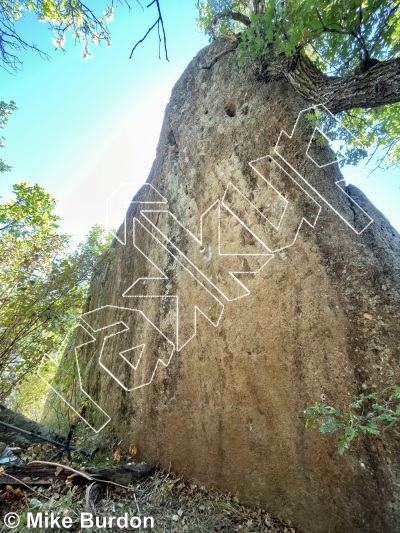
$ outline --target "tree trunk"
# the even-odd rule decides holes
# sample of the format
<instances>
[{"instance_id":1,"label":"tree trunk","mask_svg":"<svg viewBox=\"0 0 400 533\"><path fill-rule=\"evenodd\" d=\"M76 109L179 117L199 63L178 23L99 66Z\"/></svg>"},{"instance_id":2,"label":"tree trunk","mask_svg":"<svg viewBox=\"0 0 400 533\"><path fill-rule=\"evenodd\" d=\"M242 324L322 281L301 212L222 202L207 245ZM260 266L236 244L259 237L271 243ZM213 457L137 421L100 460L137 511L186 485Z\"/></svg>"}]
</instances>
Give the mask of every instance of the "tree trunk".
<instances>
[{"instance_id":1,"label":"tree trunk","mask_svg":"<svg viewBox=\"0 0 400 533\"><path fill-rule=\"evenodd\" d=\"M360 68L357 72L343 77L334 77L325 75L304 54L297 54L289 58L283 55L274 58L260 65L259 78L269 81L282 79L286 79L296 91L310 104L324 104L333 114L354 108L371 108L400 101L400 58L379 62L364 70Z\"/></svg>"}]
</instances>

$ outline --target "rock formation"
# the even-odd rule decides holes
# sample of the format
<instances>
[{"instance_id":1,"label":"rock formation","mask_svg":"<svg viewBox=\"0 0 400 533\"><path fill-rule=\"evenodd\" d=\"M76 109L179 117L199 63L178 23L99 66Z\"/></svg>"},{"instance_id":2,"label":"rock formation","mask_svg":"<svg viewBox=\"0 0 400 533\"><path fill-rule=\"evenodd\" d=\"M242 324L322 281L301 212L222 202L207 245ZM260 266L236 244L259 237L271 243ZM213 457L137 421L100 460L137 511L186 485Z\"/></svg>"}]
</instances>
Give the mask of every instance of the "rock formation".
<instances>
[{"instance_id":1,"label":"rock formation","mask_svg":"<svg viewBox=\"0 0 400 533\"><path fill-rule=\"evenodd\" d=\"M141 459L171 469L188 478L232 492L242 501L258 504L307 533L399 532L399 446L392 433L381 440L361 437L343 457L338 456L336 437L305 429L303 410L324 398L332 405L345 408L354 393L379 390L398 377L400 235L356 187L345 186L330 149L319 144L304 110L310 106L285 82L256 81L250 68L239 69L235 53L226 54L210 66L223 45L217 43L205 48L194 58L174 88L165 115L155 161L147 181L132 202L127 214L126 243L114 242L115 258L106 272L92 281L90 300L75 347L85 390L104 412L126 445L137 442ZM117 236L124 242L124 225Z\"/></svg>"},{"instance_id":2,"label":"rock formation","mask_svg":"<svg viewBox=\"0 0 400 533\"><path fill-rule=\"evenodd\" d=\"M48 428L28 418L21 414L11 410L0 404L0 443L10 446L20 446L25 447L29 445L33 442L38 442L38 438L23 432L29 432L40 436L46 438L54 440L58 442L62 442L66 439L55 433ZM22 432L17 430L9 426L14 426L14 427L22 430Z\"/></svg>"}]
</instances>

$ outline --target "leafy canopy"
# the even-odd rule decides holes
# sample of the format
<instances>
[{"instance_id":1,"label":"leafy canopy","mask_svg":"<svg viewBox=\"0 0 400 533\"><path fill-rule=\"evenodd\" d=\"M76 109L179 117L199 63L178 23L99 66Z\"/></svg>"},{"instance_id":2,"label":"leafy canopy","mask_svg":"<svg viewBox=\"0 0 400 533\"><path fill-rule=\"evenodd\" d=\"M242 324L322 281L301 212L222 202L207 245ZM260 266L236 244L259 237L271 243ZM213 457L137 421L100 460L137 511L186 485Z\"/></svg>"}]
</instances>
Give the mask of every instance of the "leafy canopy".
<instances>
[{"instance_id":1,"label":"leafy canopy","mask_svg":"<svg viewBox=\"0 0 400 533\"><path fill-rule=\"evenodd\" d=\"M330 76L346 76L369 67L377 62L391 59L400 56L400 0L294 0L204 0L197 3L199 14L197 21L200 28L212 39L219 37L232 38L239 36L238 48L240 65L248 61L268 61L281 54L290 57L296 54L303 54L310 58L319 70ZM355 109L341 113L338 118L358 137L359 143L376 152L378 165L385 168L384 164L400 164L400 104L392 104L371 109ZM246 23L238 21L237 12L247 17Z\"/></svg>"},{"instance_id":2,"label":"leafy canopy","mask_svg":"<svg viewBox=\"0 0 400 533\"><path fill-rule=\"evenodd\" d=\"M212 38L242 30L240 50L247 53L254 59L269 58L272 49L274 54L284 53L290 56L302 49L312 56L320 68L329 73L344 74L359 66L360 62L370 59L381 60L389 59L400 53L400 3L396 1L368 0L337 0L333 3L329 0L269 0L262 2L239 0L205 0L198 3L199 14L198 23L201 29ZM231 18L229 14L239 12L247 16L251 24L247 28ZM223 13L227 17L217 18ZM255 3L258 7L255 12Z\"/></svg>"},{"instance_id":3,"label":"leafy canopy","mask_svg":"<svg viewBox=\"0 0 400 533\"><path fill-rule=\"evenodd\" d=\"M68 252L69 236L58 233L59 217L53 212L57 201L40 186L23 182L13 186L14 196L9 202L0 204L0 263L2 267L0 273L0 371L2 378L0 385L0 401L6 397L15 384L35 368L44 354L57 351L64 337L76 318L82 311L86 299L91 276L102 271L104 263L111 253L110 238L100 226L91 229L84 243L80 244L74 252Z\"/></svg>"},{"instance_id":4,"label":"leafy canopy","mask_svg":"<svg viewBox=\"0 0 400 533\"><path fill-rule=\"evenodd\" d=\"M34 13L39 21L46 24L53 32L52 42L56 48L64 48L67 33L71 31L72 39L82 44L82 59L89 59L92 55L90 44L104 44L110 47L111 41L109 24L113 19L116 6L123 3L129 7L127 0L112 0L110 4L95 2L83 3L79 0L1 0L0 5L0 56L2 60L2 66L8 70L14 70L18 68L21 62L18 56L22 49L33 49L45 56L35 44L27 42L19 33L16 23L27 13Z\"/></svg>"},{"instance_id":5,"label":"leafy canopy","mask_svg":"<svg viewBox=\"0 0 400 533\"><path fill-rule=\"evenodd\" d=\"M122 3L130 10L130 3L126 0L112 0L108 3L96 0L90 0L86 3L76 0L0 0L0 65L8 71L17 70L22 63L18 54L24 49L31 49L45 57L49 56L40 50L36 45L25 40L19 30L18 22L25 14L33 13L39 22L45 23L53 32L52 41L56 49L64 50L67 34L71 33L72 39L82 44L82 59L88 59L92 57L91 44L111 46L111 36L109 26L114 18L115 10ZM142 39L138 40L132 49L130 59L136 47L145 40L152 30L157 30L159 45L159 57L161 53L161 34L163 38L165 58L168 60L166 36L160 5L160 0L153 0L145 7L152 8L157 17L154 24L150 26ZM143 11L143 7L139 0L135 1Z\"/></svg>"},{"instance_id":6,"label":"leafy canopy","mask_svg":"<svg viewBox=\"0 0 400 533\"><path fill-rule=\"evenodd\" d=\"M8 103L0 100L0 129L4 127L7 123L10 117L11 113L17 109L15 102L11 101ZM0 173L9 171L11 170L11 166L4 162L3 158L0 158ZM0 136L0 148L4 148L4 138Z\"/></svg>"}]
</instances>

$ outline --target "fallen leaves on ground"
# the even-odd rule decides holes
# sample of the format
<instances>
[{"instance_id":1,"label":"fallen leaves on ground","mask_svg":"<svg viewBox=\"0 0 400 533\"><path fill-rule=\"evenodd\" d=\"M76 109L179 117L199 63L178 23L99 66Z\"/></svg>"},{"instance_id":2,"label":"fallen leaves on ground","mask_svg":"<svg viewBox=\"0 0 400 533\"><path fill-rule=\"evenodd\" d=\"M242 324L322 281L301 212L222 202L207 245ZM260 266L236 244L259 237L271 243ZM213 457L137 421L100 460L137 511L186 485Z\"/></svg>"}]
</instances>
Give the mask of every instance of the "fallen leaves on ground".
<instances>
[{"instance_id":1,"label":"fallen leaves on ground","mask_svg":"<svg viewBox=\"0 0 400 533\"><path fill-rule=\"evenodd\" d=\"M24 488L0 493L0 508L4 514L8 512L18 512L25 516L28 510L32 511L52 512L58 515L69 515L78 529L81 512L85 512L89 509L98 516L123 516L126 511L131 516L153 517L155 525L153 531L167 533L218 533L292 533L296 531L270 515L265 510L245 507L232 495L208 489L195 482L189 482L174 474L156 471L155 475L137 483L126 489L110 485L100 487L95 484L71 487L56 477L50 487L35 487L33 492ZM17 533L29 532L21 519L21 525L13 531ZM116 526L107 531L119 531ZM16 490L22 492L17 495Z\"/></svg>"}]
</instances>

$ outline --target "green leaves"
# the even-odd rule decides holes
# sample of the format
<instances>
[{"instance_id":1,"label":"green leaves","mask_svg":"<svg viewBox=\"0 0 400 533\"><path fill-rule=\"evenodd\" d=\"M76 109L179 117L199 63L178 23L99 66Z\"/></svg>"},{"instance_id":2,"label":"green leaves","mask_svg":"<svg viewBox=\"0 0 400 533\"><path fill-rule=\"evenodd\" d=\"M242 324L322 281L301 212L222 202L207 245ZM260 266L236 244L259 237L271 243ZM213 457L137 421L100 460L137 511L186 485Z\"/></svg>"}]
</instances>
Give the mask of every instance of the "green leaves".
<instances>
[{"instance_id":1,"label":"green leaves","mask_svg":"<svg viewBox=\"0 0 400 533\"><path fill-rule=\"evenodd\" d=\"M199 16L196 20L199 27L211 40L220 35L227 35L236 33L243 30L243 24L234 20L228 16L220 18L216 21L214 19L216 14L227 14L231 12L241 13L247 16L251 15L252 2L244 0L206 0L197 3L197 8L199 12Z\"/></svg>"},{"instance_id":2,"label":"green leaves","mask_svg":"<svg viewBox=\"0 0 400 533\"><path fill-rule=\"evenodd\" d=\"M37 241L41 240L48 230L58 228L59 217L55 215L53 211L56 204L55 198L53 197L37 184L33 185L26 182L21 182L13 186L13 191L16 197L7 203L0 206L0 231L4 234L12 234L14 239L21 240L25 240L29 235Z\"/></svg>"},{"instance_id":3,"label":"green leaves","mask_svg":"<svg viewBox=\"0 0 400 533\"><path fill-rule=\"evenodd\" d=\"M387 431L400 422L400 387L389 387L380 392L374 393L367 395L361 394L350 404L346 413L329 406L324 403L318 404L304 411L306 418L306 428L311 428L318 424L321 433L330 433L339 432L338 451L341 456L349 446L352 440L360 434L381 437L383 431Z\"/></svg>"},{"instance_id":4,"label":"green leaves","mask_svg":"<svg viewBox=\"0 0 400 533\"><path fill-rule=\"evenodd\" d=\"M10 117L11 113L17 109L16 105L14 101L10 101L9 103L3 102L5 101L0 101L0 129L4 127L7 123ZM11 167L0 158L0 173L10 171ZM4 138L0 136L0 148L4 147Z\"/></svg>"},{"instance_id":5,"label":"green leaves","mask_svg":"<svg viewBox=\"0 0 400 533\"><path fill-rule=\"evenodd\" d=\"M337 429L341 429L345 426L341 423L333 421L322 424L321 423L320 430L323 433L329 433L339 430Z\"/></svg>"},{"instance_id":6,"label":"green leaves","mask_svg":"<svg viewBox=\"0 0 400 533\"><path fill-rule=\"evenodd\" d=\"M110 238L99 225L92 228L85 242L80 244L74 252L66 252L70 237L59 233L59 217L53 212L57 201L40 186L23 182L13 186L14 198L8 202L0 205L0 315L0 372L2 376L0 383L0 402L21 378L34 369L44 354L57 352L65 335L83 309L90 279L101 271L109 259Z\"/></svg>"},{"instance_id":7,"label":"green leaves","mask_svg":"<svg viewBox=\"0 0 400 533\"><path fill-rule=\"evenodd\" d=\"M265 59L268 45L273 46L275 54L285 53L288 57L301 50L308 54L324 72L342 75L348 73L372 58L382 61L400 53L400 20L398 0L385 2L374 0L363 2L359 0L338 0L334 2L326 0L300 0L284 2L276 0L266 0L264 4L264 12L252 15L250 28L244 30L242 38L245 45L242 50L252 58ZM257 38L262 38L266 46L262 47ZM249 2L244 2L247 13L249 9ZM219 35L223 34L222 28L217 28ZM227 2L229 9L234 2ZM211 2L207 2L209 10Z\"/></svg>"},{"instance_id":8,"label":"green leaves","mask_svg":"<svg viewBox=\"0 0 400 533\"><path fill-rule=\"evenodd\" d=\"M21 62L15 52L26 48L34 50L45 56L36 46L23 40L16 30L14 23L23 17L26 13L34 12L39 22L45 23L53 32L52 41L55 47L63 49L66 42L67 34L71 34L73 40L82 44L82 58L87 59L92 56L91 45L104 44L111 46L111 35L108 27L113 18L116 4L125 4L129 7L127 0L112 0L111 4L95 2L91 8L79 0L6 0L1 2L0 19L0 40L2 45L0 49L0 57L6 70L15 70L19 68Z\"/></svg>"},{"instance_id":9,"label":"green leaves","mask_svg":"<svg viewBox=\"0 0 400 533\"><path fill-rule=\"evenodd\" d=\"M361 109L353 109L340 114L338 117L343 125L357 136L358 144L366 147L376 154L376 168L384 169L391 165L400 165L400 103L397 103L365 110Z\"/></svg>"},{"instance_id":10,"label":"green leaves","mask_svg":"<svg viewBox=\"0 0 400 533\"><path fill-rule=\"evenodd\" d=\"M292 57L296 54L305 55L327 76L344 77L365 72L376 63L397 57L400 53L400 0L337 0L333 2L329 0L266 0L259 2L206 0L198 3L199 15L198 22L201 29L212 38L236 34L239 39L238 50L239 64L244 65L246 61L267 63L278 56ZM400 165L400 103L369 109L353 109L338 116L342 122L354 135L346 164L356 164L369 154L375 155L374 163L381 169L391 165ZM229 18L229 13L238 12L247 16L251 23L248 27ZM377 84L376 90L385 91L385 79ZM224 18L218 18L218 14L225 14ZM257 3L258 11L253 12Z\"/></svg>"}]
</instances>

